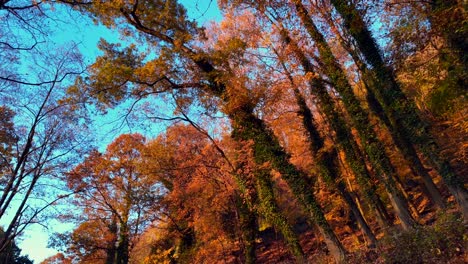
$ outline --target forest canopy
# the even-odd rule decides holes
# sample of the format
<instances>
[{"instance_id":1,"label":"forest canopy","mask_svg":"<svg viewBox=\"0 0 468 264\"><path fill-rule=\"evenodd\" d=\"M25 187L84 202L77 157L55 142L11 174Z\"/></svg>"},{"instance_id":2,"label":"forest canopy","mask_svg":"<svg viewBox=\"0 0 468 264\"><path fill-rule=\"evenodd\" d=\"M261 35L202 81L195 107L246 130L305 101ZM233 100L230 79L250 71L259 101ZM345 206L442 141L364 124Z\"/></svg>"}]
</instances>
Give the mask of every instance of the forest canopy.
<instances>
[{"instance_id":1,"label":"forest canopy","mask_svg":"<svg viewBox=\"0 0 468 264\"><path fill-rule=\"evenodd\" d=\"M401 0L264 0L260 1L234 0L205 1L206 11L198 9L202 1L196 1L195 7L203 17L216 4L222 17L203 23L193 17L186 1L166 0L94 1L90 0L0 1L0 62L0 136L0 256L5 263L30 263L16 244L27 230L39 224L51 231L49 246L59 252L40 263L327 263L463 263L467 256L468 191L467 186L468 121L467 117L468 15L466 0L405 1ZM65 43L54 34L63 21L70 28L67 37L79 39L72 27L88 32L106 27L115 37L103 35L94 48L97 55L90 56L78 42ZM114 139L106 147L99 135L103 132ZM51 226L71 226L65 232ZM118 130L110 130L109 123L118 123Z\"/></svg>"}]
</instances>

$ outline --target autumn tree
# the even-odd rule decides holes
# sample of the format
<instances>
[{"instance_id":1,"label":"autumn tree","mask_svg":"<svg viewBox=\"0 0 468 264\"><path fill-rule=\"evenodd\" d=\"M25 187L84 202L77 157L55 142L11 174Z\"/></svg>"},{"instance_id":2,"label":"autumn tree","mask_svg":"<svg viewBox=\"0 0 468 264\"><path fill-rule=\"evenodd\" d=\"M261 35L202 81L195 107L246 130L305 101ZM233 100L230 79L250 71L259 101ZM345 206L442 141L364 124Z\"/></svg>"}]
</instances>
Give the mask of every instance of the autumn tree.
<instances>
[{"instance_id":1,"label":"autumn tree","mask_svg":"<svg viewBox=\"0 0 468 264\"><path fill-rule=\"evenodd\" d=\"M108 146L105 153L94 151L89 154L84 161L67 174L69 188L77 192L73 203L83 214L77 218L79 225L71 237L69 254L81 261L87 261L107 263L128 263L131 251L144 229L151 223L151 215L150 210L158 194L155 188L156 181L140 172L138 166L142 162L141 157L145 142L145 138L139 134L125 134L120 136Z\"/></svg>"},{"instance_id":2,"label":"autumn tree","mask_svg":"<svg viewBox=\"0 0 468 264\"><path fill-rule=\"evenodd\" d=\"M306 175L291 164L288 155L281 146L275 136L262 120L254 114L255 102L250 101L248 88L242 83L232 82L228 79L233 77L227 69L213 63L208 55L196 48L191 40L195 40L199 32L193 22L188 21L185 17L185 9L174 1L169 1L164 4L160 3L94 3L87 8L91 14L108 26L121 25L135 34L144 37L147 41L155 46L155 50L160 52L160 56L156 59L144 64L135 52L135 48L130 47L121 51L115 49L97 62L113 66L112 71L120 71L119 78L109 78L109 72L99 70L96 63L96 71L92 78L86 83L77 83L77 87L87 86L101 97L102 101L112 104L128 96L160 93L168 89L199 88L194 91L204 96L209 95L217 97L220 103L224 104L223 110L229 117L232 122L233 135L237 140L253 141L254 156L257 163L262 164L270 162L273 168L280 172L299 201L307 211L312 222L316 223L328 246L338 262L344 259L345 251L343 247L326 220L322 210L305 182ZM286 239L290 238L290 244L297 248L297 244L289 229L273 210L268 213L268 217L285 235ZM194 69L185 72L184 79L190 82L180 82L180 75L173 75L181 69ZM160 14L165 26L151 19L155 13ZM302 250L293 249L298 259L302 259ZM236 49L242 55L242 45L234 47L233 53ZM270 187L265 182L262 186L266 192ZM264 209L273 209L269 203ZM147 15L150 10L154 11L151 17ZM257 179L266 179L266 175L262 172L263 176ZM191 82L201 78L202 82ZM163 46L157 45L161 42L167 44ZM176 67L181 62L183 67ZM153 69L148 73L148 66ZM266 198L272 197L267 194Z\"/></svg>"},{"instance_id":3,"label":"autumn tree","mask_svg":"<svg viewBox=\"0 0 468 264\"><path fill-rule=\"evenodd\" d=\"M42 264L71 264L71 260L66 258L63 253L57 253L57 254L47 258L40 263Z\"/></svg>"},{"instance_id":4,"label":"autumn tree","mask_svg":"<svg viewBox=\"0 0 468 264\"><path fill-rule=\"evenodd\" d=\"M403 168L408 168L424 185L415 188L429 191L429 195L437 206L444 208L445 202L426 167L430 165L441 175L463 211L465 191L462 181L441 154L440 149L428 131L428 125L415 105L401 88L394 75L394 66L387 62L365 19L365 9L377 7L368 1L220 1L225 16L224 20L205 29L187 18L186 10L176 1L154 1L68 2L104 25L118 29L128 42L114 43L102 40L99 45L102 53L89 68L89 75L78 78L69 89L69 103L80 98L104 111L133 100L129 111L135 111L138 103L144 102L141 110L148 116L163 103L167 111L184 117L151 117L155 120L174 121L189 121L185 113L195 110L204 115L224 114L231 124L225 129L235 142L230 150L232 163L228 162L218 144L224 141L200 135L184 126L175 126L150 143L144 168L165 188L164 196L154 198L159 210L156 226L165 229L154 242L148 262L201 261L210 255L229 252L216 246L235 248L230 232L208 227L216 223L227 224L222 216L237 213L240 217L235 224L248 226L248 231L236 237L246 237L245 260L250 263L255 262L255 243L251 243L257 231L256 218L264 220L281 233L287 246L298 262L304 261L304 250L285 209L285 199L291 195L304 211L308 221L316 226L336 261L344 261L346 252L332 226L322 205L328 204L320 194L325 188L317 190L317 178L326 184L328 191L341 197L349 209L370 242L375 244L377 239L372 229L386 233L393 220L387 212L387 200L406 233L419 231L418 212L411 204L418 201L406 193L416 189L401 182ZM458 14L464 14L453 1L446 5L435 1L430 12L456 9ZM462 41L459 37L450 40L449 35L441 33L454 51L461 49L451 42ZM381 228L364 217L373 211ZM116 216L107 229L117 230L119 225ZM361 208L359 194L372 209ZM86 222L90 228L99 229L100 223ZM221 186L233 182L237 183L237 188ZM212 209L206 206L207 200L213 204ZM462 64L454 55L456 65ZM201 193L203 184L206 194Z\"/></svg>"},{"instance_id":5,"label":"autumn tree","mask_svg":"<svg viewBox=\"0 0 468 264\"><path fill-rule=\"evenodd\" d=\"M172 248L173 253L171 258L179 262L202 262L217 259L221 260L237 249L235 242L239 235L237 218L235 216L238 209L236 199L238 194L230 170L229 166L206 136L190 125L179 124L168 128L165 133L149 143L146 152L144 169L162 182L167 192L158 200L160 216L155 224L161 227L165 226L168 232L165 237L166 245L161 241L155 241L152 259L156 258L156 252L163 252Z\"/></svg>"}]
</instances>

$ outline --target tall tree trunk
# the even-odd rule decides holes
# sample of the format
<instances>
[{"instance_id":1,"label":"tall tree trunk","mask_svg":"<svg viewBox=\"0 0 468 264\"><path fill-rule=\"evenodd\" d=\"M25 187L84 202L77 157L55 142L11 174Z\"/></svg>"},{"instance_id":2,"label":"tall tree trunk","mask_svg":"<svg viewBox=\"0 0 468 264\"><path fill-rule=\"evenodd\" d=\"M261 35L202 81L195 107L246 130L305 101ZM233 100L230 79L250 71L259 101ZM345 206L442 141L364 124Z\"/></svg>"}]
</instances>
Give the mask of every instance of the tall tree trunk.
<instances>
[{"instance_id":1,"label":"tall tree trunk","mask_svg":"<svg viewBox=\"0 0 468 264\"><path fill-rule=\"evenodd\" d=\"M118 229L117 224L117 217L113 214L111 222L108 226L109 232L113 235L113 239L107 244L106 257L106 264L114 264L114 261L116 257L116 251L117 253L116 246Z\"/></svg>"},{"instance_id":2,"label":"tall tree trunk","mask_svg":"<svg viewBox=\"0 0 468 264\"><path fill-rule=\"evenodd\" d=\"M377 99L375 94L376 84L375 75L364 63L353 48L344 41L341 41L342 46L346 49L353 59L362 75L362 80L367 91L366 100L370 109L380 120L384 124L391 136L393 142L403 157L410 167L414 175L420 177L424 185L425 190L435 205L440 208L445 208L445 202L441 194L437 188L431 176L425 168L412 143L407 140L402 135L399 129L393 125L383 107ZM330 21L331 25L334 22Z\"/></svg>"},{"instance_id":3,"label":"tall tree trunk","mask_svg":"<svg viewBox=\"0 0 468 264\"><path fill-rule=\"evenodd\" d=\"M359 210L357 205L351 197L349 193L346 189L345 185L342 180L337 177L338 173L334 166L338 166L336 162L335 162L338 157L335 149L328 151L323 149L314 151L313 146L311 146L311 150L313 151L316 165L318 169L320 176L324 181L330 188L338 190L338 192L343 199L350 208L368 242L370 246L375 246L377 241L375 236L368 225L363 216ZM315 133L309 130L314 127L309 125L308 131L309 136L309 140L312 141L312 137L311 135ZM302 106L303 110L308 111L311 116L310 109L306 106ZM323 145L323 143L319 142L311 143L309 144L313 145ZM305 124L307 118L303 118ZM308 121L311 122L312 120Z\"/></svg>"},{"instance_id":4,"label":"tall tree trunk","mask_svg":"<svg viewBox=\"0 0 468 264\"><path fill-rule=\"evenodd\" d=\"M468 219L468 192L464 186L463 180L458 177L449 164L447 160L443 159L440 153L440 148L427 130L427 124L419 117L417 109L414 103L405 96L396 80L390 67L385 64L379 49L373 37L365 24L361 15L354 5L348 1L340 0L332 0L331 2L343 18L345 26L353 37L358 45L359 49L369 63L373 67L377 81L374 92L376 97L381 104L391 122L393 127L400 130L403 139L416 145L427 158L442 177L445 183L456 200L466 220ZM446 3L446 1L442 1L436 0L436 4ZM421 172L424 170L420 168Z\"/></svg>"},{"instance_id":5,"label":"tall tree trunk","mask_svg":"<svg viewBox=\"0 0 468 264\"><path fill-rule=\"evenodd\" d=\"M346 252L341 243L336 236L328 223L320 206L315 199L305 180L307 176L294 167L289 161L289 157L280 145L277 139L271 130L267 128L263 121L257 118L251 111L247 110L241 111L237 110L236 112L231 114L234 129L233 134L236 138L253 141L254 158L257 164L263 164L270 161L272 167L280 173L289 186L292 192L308 213L310 218L317 226L324 239L331 253L337 262L343 262L345 258ZM262 187L266 183L261 183Z\"/></svg>"},{"instance_id":6,"label":"tall tree trunk","mask_svg":"<svg viewBox=\"0 0 468 264\"><path fill-rule=\"evenodd\" d=\"M383 122L390 133L393 142L400 152L405 160L407 161L416 175L420 177L434 205L442 209L446 207L445 202L442 196L434 182L428 171L424 166L415 149L412 143L403 138L401 134L397 128L383 120L388 120L388 119L383 111L378 111L383 108L375 106L370 108ZM374 95L371 88L368 88L368 101L373 102L374 106L377 103Z\"/></svg>"},{"instance_id":7,"label":"tall tree trunk","mask_svg":"<svg viewBox=\"0 0 468 264\"><path fill-rule=\"evenodd\" d=\"M255 173L257 190L258 190L259 210L263 216L265 216L267 221L272 224L276 229L280 231L284 238L289 248L295 257L297 263L302 263L304 260L304 254L297 235L294 231L292 227L284 216L280 211L276 202L273 191L273 187L270 178L270 170L260 169Z\"/></svg>"},{"instance_id":8,"label":"tall tree trunk","mask_svg":"<svg viewBox=\"0 0 468 264\"><path fill-rule=\"evenodd\" d=\"M241 235L242 243L244 246L244 258L243 263L248 264L252 264L256 263L256 248L255 241L257 233L258 227L257 218L252 208L251 209L240 195L236 195L236 201L239 214L239 227Z\"/></svg>"},{"instance_id":9,"label":"tall tree trunk","mask_svg":"<svg viewBox=\"0 0 468 264\"><path fill-rule=\"evenodd\" d=\"M114 263L117 264L128 264L129 260L129 232L127 223L122 223L121 221L119 229L119 233L116 251L116 258Z\"/></svg>"},{"instance_id":10,"label":"tall tree trunk","mask_svg":"<svg viewBox=\"0 0 468 264\"><path fill-rule=\"evenodd\" d=\"M393 178L396 174L396 171L385 152L384 146L378 139L370 124L367 114L361 106L353 91L345 74L338 63L326 41L313 22L306 8L302 5L302 1L298 0L294 0L297 12L307 31L314 41L318 49L324 68L325 73L329 78L334 87L340 94L345 107L348 112L361 140L364 148L372 164L377 171L388 192L392 204L401 222L404 229L411 229L416 223L412 217L407 205L407 202L396 185Z\"/></svg>"},{"instance_id":11,"label":"tall tree trunk","mask_svg":"<svg viewBox=\"0 0 468 264\"><path fill-rule=\"evenodd\" d=\"M379 196L377 195L375 186L371 184L371 178L361 153L356 143L353 139L350 129L346 125L345 121L338 115L338 111L335 107L333 101L322 82L316 78L312 78L309 82L311 91L319 100L319 107L329 121L332 128L336 134L337 147L345 152L347 162L355 175L367 201L374 211L378 221L382 228L386 228L390 226L389 217L384 205ZM287 33L285 30L281 30L282 38L291 48L295 57L299 60L306 73L315 73L312 64L295 42Z\"/></svg>"},{"instance_id":12,"label":"tall tree trunk","mask_svg":"<svg viewBox=\"0 0 468 264\"><path fill-rule=\"evenodd\" d=\"M324 140L321 136L317 128L317 125L312 113L300 91L295 84L293 79L286 66L281 59L279 54L276 52L280 62L293 88L297 104L299 108L298 114L301 118L308 137L309 148L314 158L315 165L318 169L319 175L322 178L329 188L338 190L339 193L351 210L368 243L371 247L375 246L377 239L365 220L358 207L347 190L344 184L338 175L338 171L334 168L339 165L336 161L338 157L337 153L333 150L328 151L324 149Z\"/></svg>"}]
</instances>

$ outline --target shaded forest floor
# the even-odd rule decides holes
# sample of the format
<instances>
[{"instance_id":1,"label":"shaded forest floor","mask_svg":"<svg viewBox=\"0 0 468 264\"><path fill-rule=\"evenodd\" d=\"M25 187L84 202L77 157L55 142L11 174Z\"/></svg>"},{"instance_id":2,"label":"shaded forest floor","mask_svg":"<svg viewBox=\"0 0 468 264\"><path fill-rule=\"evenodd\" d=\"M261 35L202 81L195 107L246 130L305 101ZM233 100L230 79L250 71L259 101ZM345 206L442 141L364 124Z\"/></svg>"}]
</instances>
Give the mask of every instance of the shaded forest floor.
<instances>
[{"instance_id":1,"label":"shaded forest floor","mask_svg":"<svg viewBox=\"0 0 468 264\"><path fill-rule=\"evenodd\" d=\"M339 228L337 233L346 248L350 251L348 257L348 263L440 263L463 264L468 262L468 239L467 226L461 223L459 214L452 208L446 212L438 215L432 210L421 215L420 222L429 224L408 232L400 232L396 230L389 230L392 238L379 239L379 245L373 249L366 248L363 239L343 228ZM260 233L257 246L257 263L295 263L280 235L270 228ZM327 248L324 242L315 235L313 230L309 229L301 234L300 238L308 263L334 263L333 259L327 252Z\"/></svg>"},{"instance_id":2,"label":"shaded forest floor","mask_svg":"<svg viewBox=\"0 0 468 264\"><path fill-rule=\"evenodd\" d=\"M443 215L444 220L436 223L431 216L429 220L435 223L433 225L421 227L412 232L400 233L394 230L390 239L380 239L378 247L374 249L368 249L363 244L357 246L357 240L362 239L341 230L337 233L341 237L346 236L342 240L343 244L350 252L348 256L348 263L450 263L454 264L468 263L468 238L467 227L457 221L458 214L452 214L452 212ZM261 233L262 237L257 245L257 252L258 256L257 263L295 263L286 246L282 241L280 235L275 233L273 230L269 229ZM300 236L301 241L308 263L334 263L333 258L327 254L326 246L314 233L314 231L309 230ZM433 213L428 213L428 215L436 215Z\"/></svg>"}]
</instances>

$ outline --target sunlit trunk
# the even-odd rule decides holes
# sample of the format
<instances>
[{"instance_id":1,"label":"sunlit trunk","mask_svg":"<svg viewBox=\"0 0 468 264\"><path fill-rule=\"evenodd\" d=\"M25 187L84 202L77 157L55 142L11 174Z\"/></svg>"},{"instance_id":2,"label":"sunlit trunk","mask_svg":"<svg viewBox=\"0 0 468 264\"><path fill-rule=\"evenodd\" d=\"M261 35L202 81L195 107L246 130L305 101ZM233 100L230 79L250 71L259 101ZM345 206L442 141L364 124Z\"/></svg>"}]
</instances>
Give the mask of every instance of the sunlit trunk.
<instances>
[{"instance_id":1,"label":"sunlit trunk","mask_svg":"<svg viewBox=\"0 0 468 264\"><path fill-rule=\"evenodd\" d=\"M260 169L255 173L257 190L258 190L259 210L269 223L270 223L282 234L287 245L296 259L296 263L302 263L304 259L304 253L300 244L299 243L299 239L297 235L294 231L292 227L288 222L286 218L281 212L276 202L273 191L270 173L269 170Z\"/></svg>"}]
</instances>

